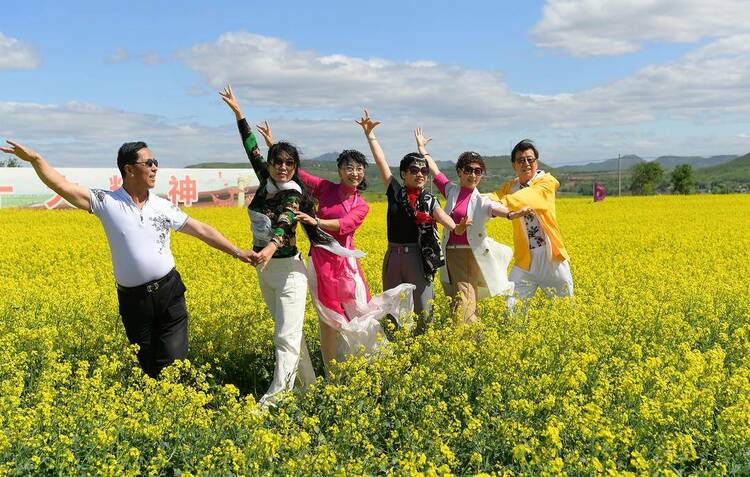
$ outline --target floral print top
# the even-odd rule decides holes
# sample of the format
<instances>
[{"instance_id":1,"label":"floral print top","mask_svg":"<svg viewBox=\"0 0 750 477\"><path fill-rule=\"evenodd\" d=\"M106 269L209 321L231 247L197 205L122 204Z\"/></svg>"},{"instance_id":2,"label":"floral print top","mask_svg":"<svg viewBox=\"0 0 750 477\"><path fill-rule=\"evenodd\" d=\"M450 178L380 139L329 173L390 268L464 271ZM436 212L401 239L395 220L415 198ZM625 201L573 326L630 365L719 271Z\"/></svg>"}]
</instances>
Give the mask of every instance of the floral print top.
<instances>
[{"instance_id":1,"label":"floral print top","mask_svg":"<svg viewBox=\"0 0 750 477\"><path fill-rule=\"evenodd\" d=\"M296 223L295 214L299 209L302 196L300 192L295 190L283 190L268 198L267 187L269 176L265 161L258 147L257 141L246 119L244 118L238 121L238 126L244 148L252 166L259 180L259 186L248 208L250 212L257 212L267 216L271 223L272 241L276 243L277 249L272 258L286 258L294 256L299 252L296 246ZM266 245L254 242L254 250L259 251Z\"/></svg>"}]
</instances>

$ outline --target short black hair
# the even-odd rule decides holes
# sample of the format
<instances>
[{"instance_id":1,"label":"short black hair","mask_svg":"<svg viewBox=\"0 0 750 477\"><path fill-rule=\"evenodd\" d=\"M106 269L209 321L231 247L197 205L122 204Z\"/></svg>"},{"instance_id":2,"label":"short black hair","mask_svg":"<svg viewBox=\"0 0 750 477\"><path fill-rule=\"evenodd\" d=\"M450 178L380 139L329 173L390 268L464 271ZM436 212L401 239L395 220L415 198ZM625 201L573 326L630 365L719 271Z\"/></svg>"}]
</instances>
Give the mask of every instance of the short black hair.
<instances>
[{"instance_id":1,"label":"short black hair","mask_svg":"<svg viewBox=\"0 0 750 477\"><path fill-rule=\"evenodd\" d=\"M400 172L406 172L411 164L415 162L426 162L425 156L420 153L416 152L412 152L405 155L400 162L399 168Z\"/></svg>"},{"instance_id":2,"label":"short black hair","mask_svg":"<svg viewBox=\"0 0 750 477\"><path fill-rule=\"evenodd\" d=\"M513 147L511 154L511 162L515 162L515 156L517 152L522 152L528 150L532 150L536 159L539 160L539 154L532 140L530 139L523 139Z\"/></svg>"},{"instance_id":3,"label":"short black hair","mask_svg":"<svg viewBox=\"0 0 750 477\"><path fill-rule=\"evenodd\" d=\"M457 161L456 166L456 170L459 171L465 167L472 163L476 163L480 165L483 173L486 172L486 168L485 164L481 155L473 151L466 151L460 155Z\"/></svg>"},{"instance_id":4,"label":"short black hair","mask_svg":"<svg viewBox=\"0 0 750 477\"><path fill-rule=\"evenodd\" d=\"M294 161L296 169L299 169L300 163L300 155L298 150L295 146L288 142L281 141L274 144L269 148L268 153L267 163L272 164L277 157L279 157L282 152L286 152L287 155Z\"/></svg>"},{"instance_id":5,"label":"short black hair","mask_svg":"<svg viewBox=\"0 0 750 477\"><path fill-rule=\"evenodd\" d=\"M360 152L356 150L343 150L337 158L337 166L339 169L353 163L360 165L366 170L367 168L367 164L366 157ZM366 173L362 180L357 186L357 190L367 190Z\"/></svg>"},{"instance_id":6,"label":"short black hair","mask_svg":"<svg viewBox=\"0 0 750 477\"><path fill-rule=\"evenodd\" d=\"M130 164L137 162L138 156L138 151L149 146L144 141L137 141L135 142L126 142L118 149L117 164L123 178L125 175L124 166Z\"/></svg>"}]
</instances>

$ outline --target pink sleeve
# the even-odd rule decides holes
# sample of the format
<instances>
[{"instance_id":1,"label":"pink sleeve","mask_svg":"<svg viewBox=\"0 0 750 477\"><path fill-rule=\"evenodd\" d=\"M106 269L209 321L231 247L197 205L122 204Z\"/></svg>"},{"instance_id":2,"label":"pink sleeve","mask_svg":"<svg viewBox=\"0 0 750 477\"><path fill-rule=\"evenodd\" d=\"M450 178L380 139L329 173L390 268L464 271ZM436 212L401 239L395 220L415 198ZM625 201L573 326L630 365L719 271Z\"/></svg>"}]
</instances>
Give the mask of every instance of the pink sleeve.
<instances>
[{"instance_id":1,"label":"pink sleeve","mask_svg":"<svg viewBox=\"0 0 750 477\"><path fill-rule=\"evenodd\" d=\"M300 179L310 191L310 192L314 197L319 198L321 191L321 186L325 181L325 179L315 176L309 173L303 169L299 167L298 174Z\"/></svg>"},{"instance_id":2,"label":"pink sleeve","mask_svg":"<svg viewBox=\"0 0 750 477\"><path fill-rule=\"evenodd\" d=\"M340 228L338 234L342 235L346 235L355 231L363 222L369 210L368 204L359 196L359 204L348 214L339 220L339 224Z\"/></svg>"},{"instance_id":3,"label":"pink sleeve","mask_svg":"<svg viewBox=\"0 0 750 477\"><path fill-rule=\"evenodd\" d=\"M445 190L446 186L450 181L445 174L441 172L441 173L434 177L433 182L438 188L443 196L444 196L445 198L446 194Z\"/></svg>"}]
</instances>

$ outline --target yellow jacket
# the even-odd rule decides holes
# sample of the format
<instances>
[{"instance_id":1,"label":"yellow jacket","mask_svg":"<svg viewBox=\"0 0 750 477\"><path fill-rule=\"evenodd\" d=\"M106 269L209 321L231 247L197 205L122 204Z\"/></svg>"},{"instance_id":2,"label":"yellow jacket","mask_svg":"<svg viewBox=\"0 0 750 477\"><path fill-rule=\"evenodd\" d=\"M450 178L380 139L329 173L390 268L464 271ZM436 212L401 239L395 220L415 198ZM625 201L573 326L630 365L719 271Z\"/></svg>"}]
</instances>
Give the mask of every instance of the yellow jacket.
<instances>
[{"instance_id":1,"label":"yellow jacket","mask_svg":"<svg viewBox=\"0 0 750 477\"><path fill-rule=\"evenodd\" d=\"M555 194L560 184L550 173L540 173L529 181L529 186L512 193L513 186L518 182L518 178L505 182L495 193L489 194L489 198L500 202L507 206L511 211L516 211L527 207L532 208L537 216L546 236L549 240L553 257L561 262L570 258L564 246L561 233L556 219L555 204ZM531 264L531 258L528 240L524 227L518 218L513 221L514 241L514 253L515 265L528 271Z\"/></svg>"}]
</instances>

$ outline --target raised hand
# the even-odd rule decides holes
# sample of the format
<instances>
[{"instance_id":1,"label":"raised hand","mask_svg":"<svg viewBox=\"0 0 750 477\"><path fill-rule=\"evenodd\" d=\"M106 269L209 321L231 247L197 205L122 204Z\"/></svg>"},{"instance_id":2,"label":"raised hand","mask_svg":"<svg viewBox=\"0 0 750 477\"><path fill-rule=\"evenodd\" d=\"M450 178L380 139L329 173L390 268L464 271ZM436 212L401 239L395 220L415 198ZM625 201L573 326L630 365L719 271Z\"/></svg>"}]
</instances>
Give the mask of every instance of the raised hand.
<instances>
[{"instance_id":1,"label":"raised hand","mask_svg":"<svg viewBox=\"0 0 750 477\"><path fill-rule=\"evenodd\" d=\"M355 122L362 127L363 131L368 139L374 138L373 129L382 123L379 121L375 121L370 118L368 110L365 107L364 114L359 121L355 120Z\"/></svg>"},{"instance_id":2,"label":"raised hand","mask_svg":"<svg viewBox=\"0 0 750 477\"><path fill-rule=\"evenodd\" d=\"M12 141L8 140L6 141L11 147L0 147L0 151L14 155L20 159L27 162L34 162L42 157L39 153L34 150L19 143Z\"/></svg>"},{"instance_id":3,"label":"raised hand","mask_svg":"<svg viewBox=\"0 0 750 477\"><path fill-rule=\"evenodd\" d=\"M274 143L270 124L266 121L262 124L256 124L256 128L263 137L267 147L271 147Z\"/></svg>"},{"instance_id":4,"label":"raised hand","mask_svg":"<svg viewBox=\"0 0 750 477\"><path fill-rule=\"evenodd\" d=\"M422 154L426 154L426 146L432 139L425 136L422 131L422 128L416 128L414 131L415 138L418 150Z\"/></svg>"},{"instance_id":5,"label":"raised hand","mask_svg":"<svg viewBox=\"0 0 750 477\"><path fill-rule=\"evenodd\" d=\"M227 84L227 85L219 94L223 101L231 108L238 120L243 118L244 116L242 113L238 100L234 94L232 90L231 85Z\"/></svg>"}]
</instances>

